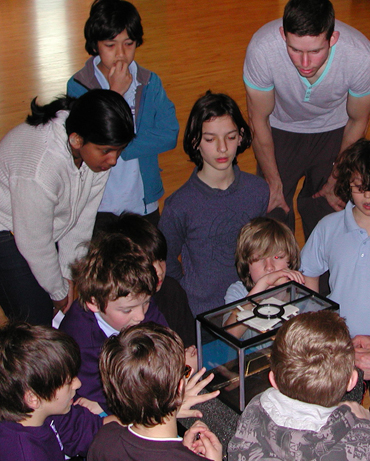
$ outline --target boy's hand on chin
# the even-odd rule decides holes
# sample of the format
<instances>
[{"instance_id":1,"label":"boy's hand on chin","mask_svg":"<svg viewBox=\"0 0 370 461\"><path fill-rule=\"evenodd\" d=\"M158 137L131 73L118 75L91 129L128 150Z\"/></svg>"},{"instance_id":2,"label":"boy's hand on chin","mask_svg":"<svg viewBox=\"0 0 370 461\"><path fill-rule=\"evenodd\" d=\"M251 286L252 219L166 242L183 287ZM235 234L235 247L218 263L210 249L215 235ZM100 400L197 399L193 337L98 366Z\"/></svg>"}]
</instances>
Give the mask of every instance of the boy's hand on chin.
<instances>
[{"instance_id":1,"label":"boy's hand on chin","mask_svg":"<svg viewBox=\"0 0 370 461\"><path fill-rule=\"evenodd\" d=\"M204 367L201 370L193 375L186 384L185 388L184 399L182 404L177 414L177 418L195 417L199 418L203 416L199 410L192 410L191 408L195 405L213 399L219 395L220 391L215 391L211 393L207 393L198 395L200 391L201 391L211 382L214 377L212 373L206 378L198 382L199 379L203 376L206 371Z\"/></svg>"},{"instance_id":2,"label":"boy's hand on chin","mask_svg":"<svg viewBox=\"0 0 370 461\"><path fill-rule=\"evenodd\" d=\"M123 96L129 88L131 84L133 79L131 74L129 70L129 66L123 59L119 59L114 63L109 72L108 78L110 89L117 92Z\"/></svg>"}]
</instances>

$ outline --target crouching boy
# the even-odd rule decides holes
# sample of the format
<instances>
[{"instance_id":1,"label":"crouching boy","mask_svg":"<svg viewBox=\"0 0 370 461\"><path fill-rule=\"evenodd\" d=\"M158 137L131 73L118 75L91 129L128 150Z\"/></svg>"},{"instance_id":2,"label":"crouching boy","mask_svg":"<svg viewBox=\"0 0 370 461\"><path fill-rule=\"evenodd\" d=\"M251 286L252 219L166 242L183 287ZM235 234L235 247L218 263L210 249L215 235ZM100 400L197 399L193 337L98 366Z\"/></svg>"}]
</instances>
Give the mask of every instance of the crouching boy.
<instances>
[{"instance_id":1,"label":"crouching boy","mask_svg":"<svg viewBox=\"0 0 370 461\"><path fill-rule=\"evenodd\" d=\"M189 371L185 363L184 346L179 336L169 328L149 322L131 327L118 335L110 337L104 345L100 359L100 368L103 385L109 406L125 427L115 422L108 425L98 433L89 451L88 461L164 461L201 460L197 453L215 461L222 461L222 447L216 436L200 421L196 422L186 433L183 440L177 436L176 414L182 404L186 379ZM198 379L194 377L189 380Z\"/></svg>"},{"instance_id":2,"label":"crouching boy","mask_svg":"<svg viewBox=\"0 0 370 461\"><path fill-rule=\"evenodd\" d=\"M70 456L80 455L85 456L94 436L103 424L103 419L78 405L73 406L73 398L81 383L77 377L80 361L80 354L78 346L74 340L64 333L45 326L31 326L27 324L10 324L0 329L0 461L64 461L66 454Z\"/></svg>"},{"instance_id":3,"label":"crouching boy","mask_svg":"<svg viewBox=\"0 0 370 461\"><path fill-rule=\"evenodd\" d=\"M370 429L369 412L354 402L339 404L343 395L354 387L357 381L357 372L354 368L354 349L345 321L331 310L301 314L285 323L280 329L272 346L270 380L273 387L255 397L245 409L239 421L236 433L229 443L228 452L229 461L256 459L269 459L310 461L315 459L328 461L349 460L370 460Z\"/></svg>"}]
</instances>

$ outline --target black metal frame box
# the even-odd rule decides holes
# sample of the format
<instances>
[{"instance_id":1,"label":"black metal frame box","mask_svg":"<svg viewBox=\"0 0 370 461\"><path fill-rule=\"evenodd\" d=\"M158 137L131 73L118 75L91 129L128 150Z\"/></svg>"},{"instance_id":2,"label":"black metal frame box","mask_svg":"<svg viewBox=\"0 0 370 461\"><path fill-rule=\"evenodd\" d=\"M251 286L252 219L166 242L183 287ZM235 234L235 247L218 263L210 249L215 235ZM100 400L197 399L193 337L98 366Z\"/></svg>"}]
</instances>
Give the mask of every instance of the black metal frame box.
<instances>
[{"instance_id":1,"label":"black metal frame box","mask_svg":"<svg viewBox=\"0 0 370 461\"><path fill-rule=\"evenodd\" d=\"M215 377L208 387L210 391L220 389L220 399L234 410L241 413L249 401L256 395L270 386L268 380L270 347L275 335L282 323L291 317L300 313L327 309L338 310L340 305L297 283L292 281L279 286L214 309L197 316L196 320L198 359L199 368L205 366L207 370L206 377L210 372L214 373ZM233 312L238 318L228 324L228 318ZM241 337L234 330L242 327L243 333ZM245 378L240 380L241 375Z\"/></svg>"}]
</instances>

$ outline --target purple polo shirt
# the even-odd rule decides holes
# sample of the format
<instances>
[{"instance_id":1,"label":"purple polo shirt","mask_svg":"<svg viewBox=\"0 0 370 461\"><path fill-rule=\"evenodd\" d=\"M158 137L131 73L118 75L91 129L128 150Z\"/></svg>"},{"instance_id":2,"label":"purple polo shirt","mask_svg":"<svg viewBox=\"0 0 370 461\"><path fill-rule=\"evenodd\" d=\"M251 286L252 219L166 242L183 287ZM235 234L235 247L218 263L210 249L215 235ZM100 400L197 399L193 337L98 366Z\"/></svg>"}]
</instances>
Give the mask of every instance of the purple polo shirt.
<instances>
[{"instance_id":1,"label":"purple polo shirt","mask_svg":"<svg viewBox=\"0 0 370 461\"><path fill-rule=\"evenodd\" d=\"M81 388L77 392L77 397L85 397L93 401L97 401L106 413L111 414L108 409L101 382L99 368L99 357L101 349L107 337L105 333L100 328L93 312L89 310L85 311L76 299L71 306L60 325L59 329L65 332L74 338L80 347L81 355L81 367L78 376L82 384ZM164 326L168 326L163 314L159 311L157 306L152 297L145 317L143 323L151 321Z\"/></svg>"}]
</instances>

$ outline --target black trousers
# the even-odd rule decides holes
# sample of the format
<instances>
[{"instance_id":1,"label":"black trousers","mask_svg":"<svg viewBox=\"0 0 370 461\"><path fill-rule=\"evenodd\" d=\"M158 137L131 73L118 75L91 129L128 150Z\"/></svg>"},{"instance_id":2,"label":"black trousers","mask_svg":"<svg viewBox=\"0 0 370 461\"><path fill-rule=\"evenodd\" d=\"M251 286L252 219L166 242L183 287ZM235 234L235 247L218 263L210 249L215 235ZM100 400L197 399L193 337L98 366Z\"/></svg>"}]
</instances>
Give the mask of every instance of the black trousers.
<instances>
[{"instance_id":1,"label":"black trousers","mask_svg":"<svg viewBox=\"0 0 370 461\"><path fill-rule=\"evenodd\" d=\"M276 208L268 215L284 222L294 231L295 227L295 217L293 207L293 199L299 180L304 177L304 185L297 199L297 207L302 220L303 229L306 240L319 220L334 211L323 196L313 200L312 196L321 189L329 177L341 146L344 131L344 127L328 132L307 134L303 133L294 133L272 128L272 133L275 149L275 156L279 173L283 184L283 191L286 202L291 211L287 214L280 208ZM261 176L261 169L257 170Z\"/></svg>"}]
</instances>

